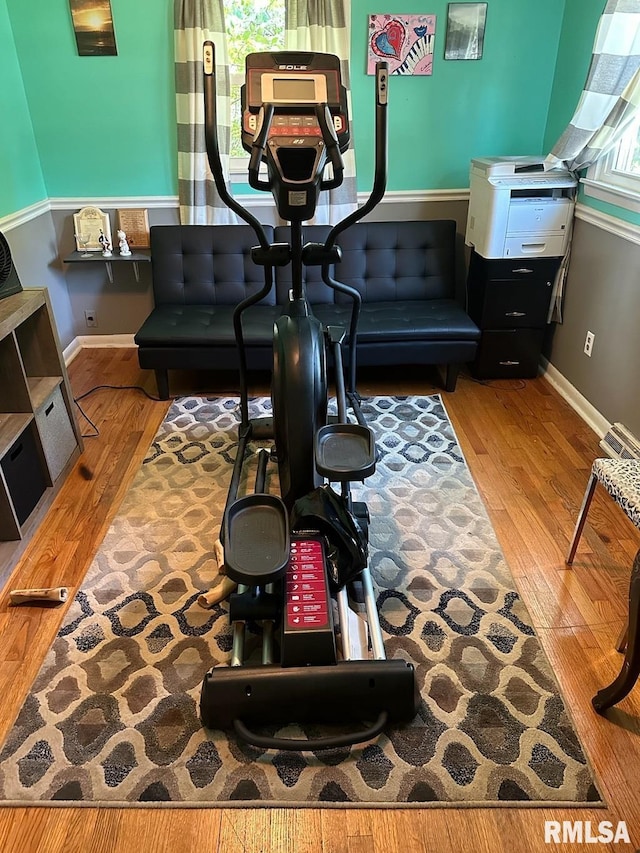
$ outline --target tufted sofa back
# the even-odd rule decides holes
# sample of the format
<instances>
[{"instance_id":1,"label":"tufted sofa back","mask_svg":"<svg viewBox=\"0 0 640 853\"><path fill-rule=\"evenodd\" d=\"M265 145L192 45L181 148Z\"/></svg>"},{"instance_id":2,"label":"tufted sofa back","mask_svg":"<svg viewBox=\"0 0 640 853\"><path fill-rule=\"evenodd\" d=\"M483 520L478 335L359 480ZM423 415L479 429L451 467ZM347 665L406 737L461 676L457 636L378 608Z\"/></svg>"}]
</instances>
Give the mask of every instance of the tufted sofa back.
<instances>
[{"instance_id":1,"label":"tufted sofa back","mask_svg":"<svg viewBox=\"0 0 640 853\"><path fill-rule=\"evenodd\" d=\"M342 250L342 261L335 267L335 278L358 289L364 302L406 301L455 298L455 257L456 223L452 219L408 222L363 222L356 224L340 235L337 241ZM319 267L309 267L305 272L308 297L312 304L350 302L350 298L327 287L322 281ZM291 283L291 267L287 266L276 270L277 300L281 305L286 299ZM329 226L307 226L304 231L304 242L323 242L329 230ZM278 242L288 242L288 227L276 227L274 239Z\"/></svg>"},{"instance_id":2,"label":"tufted sofa back","mask_svg":"<svg viewBox=\"0 0 640 853\"><path fill-rule=\"evenodd\" d=\"M258 242L250 226L226 225L152 226L150 233L153 284L155 304L180 304L235 305L247 296L260 290L264 283L264 269L253 263L249 251ZM261 304L275 305L275 293L273 289ZM273 241L273 228L264 226L268 241Z\"/></svg>"}]
</instances>

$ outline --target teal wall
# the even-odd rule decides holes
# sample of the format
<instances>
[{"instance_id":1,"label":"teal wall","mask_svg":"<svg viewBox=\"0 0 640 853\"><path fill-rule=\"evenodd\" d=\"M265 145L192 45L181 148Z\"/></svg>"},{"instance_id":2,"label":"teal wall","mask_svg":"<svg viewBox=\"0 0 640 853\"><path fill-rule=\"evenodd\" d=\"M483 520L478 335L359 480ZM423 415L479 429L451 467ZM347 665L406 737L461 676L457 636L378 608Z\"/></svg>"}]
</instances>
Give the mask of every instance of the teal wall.
<instances>
[{"instance_id":1,"label":"teal wall","mask_svg":"<svg viewBox=\"0 0 640 853\"><path fill-rule=\"evenodd\" d=\"M175 113L173 89L172 3L168 0L112 0L118 57L79 57L77 53L68 0L0 0L8 7L48 195L52 197L83 197L175 194Z\"/></svg>"},{"instance_id":2,"label":"teal wall","mask_svg":"<svg viewBox=\"0 0 640 853\"><path fill-rule=\"evenodd\" d=\"M112 0L118 57L77 57L67 0L0 0L8 5L48 195L52 197L84 197L175 194L175 111L173 101L171 0ZM470 157L491 154L541 153L564 5L553 0L490 0L483 59L476 61L445 61L443 57L447 2L432 0L427 10L437 15L434 73L431 77L393 78L391 92L389 190L467 187ZM368 13L381 10L369 0L352 0L353 55L352 80L360 188L370 187L373 125L372 79L365 72ZM384 11L425 12L424 3L388 0Z\"/></svg>"},{"instance_id":3,"label":"teal wall","mask_svg":"<svg viewBox=\"0 0 640 853\"><path fill-rule=\"evenodd\" d=\"M360 188L369 187L372 170L373 80L365 74L368 14L381 11L393 13L428 12L437 15L433 73L431 77L392 77L390 82L389 133L390 165L388 187L393 190L469 187L469 163L472 157L542 153L548 106L552 88L564 3L556 0L491 0L488 5L483 59L472 61L444 60L447 1L432 0L428 4L394 0L372 6L371 0L352 0L352 59L351 70Z\"/></svg>"},{"instance_id":4,"label":"teal wall","mask_svg":"<svg viewBox=\"0 0 640 853\"><path fill-rule=\"evenodd\" d=\"M47 196L19 64L8 14L6 0L0 0L0 115L2 119L0 123L0 217L9 214L42 200Z\"/></svg>"},{"instance_id":5,"label":"teal wall","mask_svg":"<svg viewBox=\"0 0 640 853\"><path fill-rule=\"evenodd\" d=\"M0 129L0 216L47 197L163 196L176 194L175 108L173 91L172 0L112 0L118 57L78 57L67 0L0 0L0 61L2 114L14 117ZM424 3L387 0L384 10L392 13L427 12L437 15L433 76L390 79L389 136L389 190L467 188L469 163L473 156L546 153L571 117L587 72L595 30L605 0L490 0L483 59L475 61L448 61L443 59L447 0L432 0L425 9ZM373 78L365 73L368 14L381 11L369 0L352 0L352 88L359 189L370 188L373 154ZM607 211L635 221L632 215L607 205Z\"/></svg>"}]
</instances>

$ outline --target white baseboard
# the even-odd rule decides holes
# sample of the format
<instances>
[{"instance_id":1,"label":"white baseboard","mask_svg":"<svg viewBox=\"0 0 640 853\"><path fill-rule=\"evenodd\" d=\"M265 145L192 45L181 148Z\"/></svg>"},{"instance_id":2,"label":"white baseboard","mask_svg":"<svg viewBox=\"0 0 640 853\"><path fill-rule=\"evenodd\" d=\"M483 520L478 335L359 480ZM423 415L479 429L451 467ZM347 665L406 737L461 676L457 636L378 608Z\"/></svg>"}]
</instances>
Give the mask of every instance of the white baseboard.
<instances>
[{"instance_id":1,"label":"white baseboard","mask_svg":"<svg viewBox=\"0 0 640 853\"><path fill-rule=\"evenodd\" d=\"M116 347L120 348L129 347L136 347L133 334L115 334L111 335L96 335L78 336L63 350L63 358L66 365L70 364L82 348L99 348Z\"/></svg>"},{"instance_id":2,"label":"white baseboard","mask_svg":"<svg viewBox=\"0 0 640 853\"><path fill-rule=\"evenodd\" d=\"M611 427L610 422L546 359L542 357L541 361L542 375L576 412L594 431L601 439Z\"/></svg>"},{"instance_id":3,"label":"white baseboard","mask_svg":"<svg viewBox=\"0 0 640 853\"><path fill-rule=\"evenodd\" d=\"M541 358L541 374L574 410L594 431L601 438L606 434L612 424L546 359ZM100 335L78 336L66 347L63 353L65 364L69 365L82 348L129 347L135 347L134 334L119 334L117 335Z\"/></svg>"}]
</instances>

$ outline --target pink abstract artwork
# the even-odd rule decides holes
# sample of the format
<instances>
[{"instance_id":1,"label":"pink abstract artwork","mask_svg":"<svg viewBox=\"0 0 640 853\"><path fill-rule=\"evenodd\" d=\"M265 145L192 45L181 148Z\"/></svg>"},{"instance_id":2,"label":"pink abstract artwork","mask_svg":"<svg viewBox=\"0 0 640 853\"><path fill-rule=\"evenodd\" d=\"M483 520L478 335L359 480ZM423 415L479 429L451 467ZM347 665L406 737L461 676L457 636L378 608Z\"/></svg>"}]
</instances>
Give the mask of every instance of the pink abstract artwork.
<instances>
[{"instance_id":1,"label":"pink abstract artwork","mask_svg":"<svg viewBox=\"0 0 640 853\"><path fill-rule=\"evenodd\" d=\"M384 60L388 62L390 75L432 75L436 15L411 15L375 14L369 16L368 51L367 74L374 74L377 61Z\"/></svg>"}]
</instances>

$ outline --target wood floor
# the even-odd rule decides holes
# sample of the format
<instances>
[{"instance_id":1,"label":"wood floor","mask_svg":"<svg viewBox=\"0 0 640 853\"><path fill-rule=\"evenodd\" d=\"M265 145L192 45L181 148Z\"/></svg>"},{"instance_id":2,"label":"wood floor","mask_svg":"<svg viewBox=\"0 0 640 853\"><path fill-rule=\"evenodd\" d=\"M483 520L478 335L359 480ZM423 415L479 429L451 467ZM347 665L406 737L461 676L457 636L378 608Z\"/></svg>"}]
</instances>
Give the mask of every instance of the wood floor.
<instances>
[{"instance_id":1,"label":"wood floor","mask_svg":"<svg viewBox=\"0 0 640 853\"><path fill-rule=\"evenodd\" d=\"M0 852L5 853L108 853L160 851L210 853L352 853L501 852L585 849L581 844L545 844L545 820L591 820L594 835L599 821L626 822L632 844L598 844L588 849L635 850L640 847L640 685L604 719L591 710L590 697L618 674L622 657L613 649L625 617L630 566L640 543L640 535L603 491L597 492L572 570L563 562L593 458L601 454L596 436L543 379L479 384L463 374L454 393L442 396L509 563L561 686L609 807L605 809L565 809L283 810L28 808L0 808ZM67 585L74 595L168 406L134 390L98 390L81 403L101 434L85 440L85 450L0 597L0 740L9 729L64 616L63 608L9 608L6 591L11 588ZM75 396L99 384L142 385L155 395L153 375L139 370L135 349L83 349L68 369ZM433 375L363 375L360 393L428 394L440 390ZM232 378L216 384L211 376L172 376L172 393L216 393L234 390ZM93 431L80 417L82 432Z\"/></svg>"}]
</instances>

